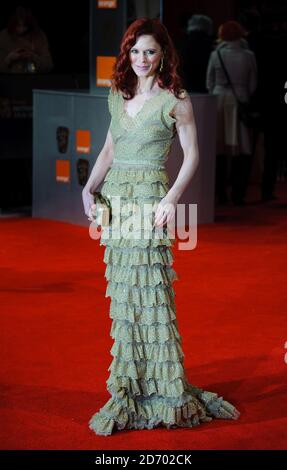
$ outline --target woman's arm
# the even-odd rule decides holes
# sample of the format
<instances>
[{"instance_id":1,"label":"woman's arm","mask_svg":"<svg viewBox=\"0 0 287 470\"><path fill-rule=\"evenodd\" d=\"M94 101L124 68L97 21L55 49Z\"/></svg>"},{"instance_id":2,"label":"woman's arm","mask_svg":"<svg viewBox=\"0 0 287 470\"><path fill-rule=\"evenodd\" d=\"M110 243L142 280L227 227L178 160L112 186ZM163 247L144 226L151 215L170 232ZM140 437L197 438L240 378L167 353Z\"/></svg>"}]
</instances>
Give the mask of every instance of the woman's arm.
<instances>
[{"instance_id":1,"label":"woman's arm","mask_svg":"<svg viewBox=\"0 0 287 470\"><path fill-rule=\"evenodd\" d=\"M176 119L176 127L178 134L180 143L183 150L183 162L181 168L175 181L165 197L159 203L155 217L155 225L160 226L171 221L173 219L178 201L182 195L192 178L196 170L199 163L199 156L196 127L194 117L192 104L189 96L188 95L177 103L173 111L173 114Z\"/></svg>"},{"instance_id":2,"label":"woman's arm","mask_svg":"<svg viewBox=\"0 0 287 470\"><path fill-rule=\"evenodd\" d=\"M183 162L181 168L175 181L168 194L173 195L178 201L181 197L193 176L197 168L199 161L199 157L196 127L194 117L192 104L189 96L187 95L184 99L177 103L174 109L174 113L173 114L176 119L176 127L180 143L183 150Z\"/></svg>"},{"instance_id":3,"label":"woman's arm","mask_svg":"<svg viewBox=\"0 0 287 470\"><path fill-rule=\"evenodd\" d=\"M90 207L94 202L92 194L102 182L106 174L112 163L114 156L114 147L111 132L109 127L104 145L96 161L86 184L82 191L82 196L86 215L88 215Z\"/></svg>"}]
</instances>

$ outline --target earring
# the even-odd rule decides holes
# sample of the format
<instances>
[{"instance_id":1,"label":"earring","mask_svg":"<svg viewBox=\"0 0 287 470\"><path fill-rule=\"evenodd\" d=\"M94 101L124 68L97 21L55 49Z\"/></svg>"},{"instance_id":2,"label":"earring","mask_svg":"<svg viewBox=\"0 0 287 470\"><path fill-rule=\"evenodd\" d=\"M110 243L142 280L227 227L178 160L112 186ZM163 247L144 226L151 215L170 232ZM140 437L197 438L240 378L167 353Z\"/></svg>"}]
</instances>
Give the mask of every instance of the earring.
<instances>
[{"instance_id":1,"label":"earring","mask_svg":"<svg viewBox=\"0 0 287 470\"><path fill-rule=\"evenodd\" d=\"M163 55L161 58L161 62L159 72L162 72L163 68Z\"/></svg>"}]
</instances>

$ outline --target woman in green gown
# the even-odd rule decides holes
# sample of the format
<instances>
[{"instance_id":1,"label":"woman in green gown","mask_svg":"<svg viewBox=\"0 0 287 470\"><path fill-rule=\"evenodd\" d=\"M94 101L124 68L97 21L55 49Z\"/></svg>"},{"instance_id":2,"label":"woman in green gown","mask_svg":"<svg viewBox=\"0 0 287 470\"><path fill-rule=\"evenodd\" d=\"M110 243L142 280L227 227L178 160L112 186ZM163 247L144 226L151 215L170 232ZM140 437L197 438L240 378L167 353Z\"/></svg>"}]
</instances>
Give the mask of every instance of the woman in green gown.
<instances>
[{"instance_id":1,"label":"woman in green gown","mask_svg":"<svg viewBox=\"0 0 287 470\"><path fill-rule=\"evenodd\" d=\"M111 435L114 430L135 429L151 429L161 425L167 428L192 427L215 418L238 419L239 413L235 407L213 392L205 391L189 383L184 369L182 343L178 328L172 282L178 278L172 266L173 261L172 246L175 240L167 228L174 222L176 205L195 172L199 161L196 132L191 101L177 74L178 58L165 26L157 19L140 18L130 25L123 37L119 55L116 62L108 98L108 104L111 120L104 146L99 155L83 192L84 207L87 215L93 202L92 192L104 181L101 193L111 201L113 218L109 226L102 229L101 244L105 246L104 260L106 264L105 276L108 282L106 295L111 297L110 314L112 321L111 336L114 340L111 352L113 359L109 368L110 374L106 384L111 397L102 408L91 417L88 427L99 435ZM165 166L171 143L177 131L184 155L183 163L176 180L171 188Z\"/></svg>"}]
</instances>

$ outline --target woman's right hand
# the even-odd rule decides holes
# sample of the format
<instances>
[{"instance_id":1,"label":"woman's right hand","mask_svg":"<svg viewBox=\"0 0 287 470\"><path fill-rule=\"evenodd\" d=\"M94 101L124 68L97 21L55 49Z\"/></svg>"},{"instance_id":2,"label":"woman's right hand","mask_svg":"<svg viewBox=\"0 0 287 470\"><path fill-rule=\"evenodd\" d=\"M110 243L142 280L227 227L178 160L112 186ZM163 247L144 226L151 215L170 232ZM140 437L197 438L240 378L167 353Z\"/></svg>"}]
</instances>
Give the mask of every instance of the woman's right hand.
<instances>
[{"instance_id":1,"label":"woman's right hand","mask_svg":"<svg viewBox=\"0 0 287 470\"><path fill-rule=\"evenodd\" d=\"M82 196L85 214L89 217L89 212L92 205L94 205L94 197L91 193L90 191L90 187L85 186L82 191Z\"/></svg>"},{"instance_id":2,"label":"woman's right hand","mask_svg":"<svg viewBox=\"0 0 287 470\"><path fill-rule=\"evenodd\" d=\"M10 64L15 61L20 59L22 57L23 51L22 53L21 49L14 49L7 55L5 60L7 64Z\"/></svg>"}]
</instances>

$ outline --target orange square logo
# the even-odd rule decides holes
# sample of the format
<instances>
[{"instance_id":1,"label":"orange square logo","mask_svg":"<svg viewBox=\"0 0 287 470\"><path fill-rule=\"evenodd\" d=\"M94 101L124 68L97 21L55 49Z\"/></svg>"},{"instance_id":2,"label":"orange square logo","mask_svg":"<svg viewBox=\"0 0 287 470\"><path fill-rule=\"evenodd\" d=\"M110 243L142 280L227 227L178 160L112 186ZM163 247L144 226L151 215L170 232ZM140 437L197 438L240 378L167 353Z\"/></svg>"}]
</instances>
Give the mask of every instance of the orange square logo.
<instances>
[{"instance_id":1,"label":"orange square logo","mask_svg":"<svg viewBox=\"0 0 287 470\"><path fill-rule=\"evenodd\" d=\"M70 182L70 161L66 160L56 160L56 181L61 182L66 182L64 183Z\"/></svg>"},{"instance_id":2,"label":"orange square logo","mask_svg":"<svg viewBox=\"0 0 287 470\"><path fill-rule=\"evenodd\" d=\"M97 5L98 8L117 8L117 0L98 0Z\"/></svg>"},{"instance_id":3,"label":"orange square logo","mask_svg":"<svg viewBox=\"0 0 287 470\"><path fill-rule=\"evenodd\" d=\"M113 72L113 68L116 61L116 57L114 56L97 56L96 59L96 85L99 86L103 86L107 87L111 86L111 77Z\"/></svg>"},{"instance_id":4,"label":"orange square logo","mask_svg":"<svg viewBox=\"0 0 287 470\"><path fill-rule=\"evenodd\" d=\"M90 131L86 130L77 130L76 133L76 150L78 153L89 154L91 151L91 135Z\"/></svg>"}]
</instances>

